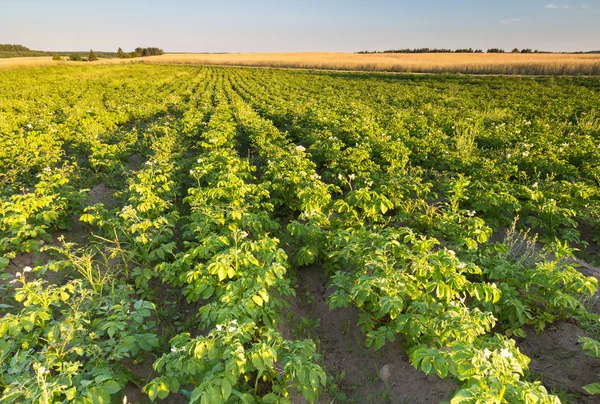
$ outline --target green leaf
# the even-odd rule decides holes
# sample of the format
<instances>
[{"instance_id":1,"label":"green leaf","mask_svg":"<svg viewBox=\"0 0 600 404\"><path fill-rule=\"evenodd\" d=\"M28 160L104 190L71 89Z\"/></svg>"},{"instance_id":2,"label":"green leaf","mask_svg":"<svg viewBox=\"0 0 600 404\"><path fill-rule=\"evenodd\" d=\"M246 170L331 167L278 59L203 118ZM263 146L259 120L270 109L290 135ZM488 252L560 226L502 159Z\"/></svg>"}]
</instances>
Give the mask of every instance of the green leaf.
<instances>
[{"instance_id":1,"label":"green leaf","mask_svg":"<svg viewBox=\"0 0 600 404\"><path fill-rule=\"evenodd\" d=\"M316 371L315 369L311 369L309 374L310 382L311 386L314 388L318 388L319 384L318 376Z\"/></svg>"},{"instance_id":2,"label":"green leaf","mask_svg":"<svg viewBox=\"0 0 600 404\"><path fill-rule=\"evenodd\" d=\"M98 382L98 384L108 380L111 379L111 375L106 373L102 373L104 374L101 374L94 379L97 384Z\"/></svg>"},{"instance_id":3,"label":"green leaf","mask_svg":"<svg viewBox=\"0 0 600 404\"><path fill-rule=\"evenodd\" d=\"M168 381L169 389L172 393L176 393L178 392L180 388L180 384L177 378L175 377L169 377L167 381Z\"/></svg>"},{"instance_id":4,"label":"green leaf","mask_svg":"<svg viewBox=\"0 0 600 404\"><path fill-rule=\"evenodd\" d=\"M192 404L198 401L202 395L203 393L203 389L199 387L192 391L190 398L190 404Z\"/></svg>"},{"instance_id":5,"label":"green leaf","mask_svg":"<svg viewBox=\"0 0 600 404\"><path fill-rule=\"evenodd\" d=\"M278 401L278 397L277 395L273 393L270 393L262 397L262 399L263 403L268 404L277 403Z\"/></svg>"},{"instance_id":6,"label":"green leaf","mask_svg":"<svg viewBox=\"0 0 600 404\"><path fill-rule=\"evenodd\" d=\"M475 374L477 370L473 365L469 364L460 364L458 367L458 375L457 375L459 380L465 380L469 378Z\"/></svg>"},{"instance_id":7,"label":"green leaf","mask_svg":"<svg viewBox=\"0 0 600 404\"><path fill-rule=\"evenodd\" d=\"M459 404L465 402L471 402L474 397L472 392L463 389L463 390L458 391L452 399L451 398L450 404Z\"/></svg>"},{"instance_id":8,"label":"green leaf","mask_svg":"<svg viewBox=\"0 0 600 404\"><path fill-rule=\"evenodd\" d=\"M428 375L429 375L432 369L432 365L430 359L428 358L426 358L422 361L421 366L422 371Z\"/></svg>"},{"instance_id":9,"label":"green leaf","mask_svg":"<svg viewBox=\"0 0 600 404\"><path fill-rule=\"evenodd\" d=\"M158 393L158 384L156 381L152 381L143 388L142 391L148 395L151 401L155 401L156 398Z\"/></svg>"},{"instance_id":10,"label":"green leaf","mask_svg":"<svg viewBox=\"0 0 600 404\"><path fill-rule=\"evenodd\" d=\"M255 353L253 354L252 355L252 363L255 367L257 369L262 372L265 368L262 358L257 354Z\"/></svg>"},{"instance_id":11,"label":"green leaf","mask_svg":"<svg viewBox=\"0 0 600 404\"><path fill-rule=\"evenodd\" d=\"M227 379L222 379L221 384L221 391L223 399L226 400L230 397L232 391L232 387L230 383Z\"/></svg>"},{"instance_id":12,"label":"green leaf","mask_svg":"<svg viewBox=\"0 0 600 404\"><path fill-rule=\"evenodd\" d=\"M121 390L121 386L117 382L113 380L109 380L101 385L101 388L105 390L110 394L114 394L120 391Z\"/></svg>"},{"instance_id":13,"label":"green leaf","mask_svg":"<svg viewBox=\"0 0 600 404\"><path fill-rule=\"evenodd\" d=\"M92 388L88 390L86 395L91 399L92 403L93 404L109 404L111 403L110 394L105 390L101 388L95 387Z\"/></svg>"},{"instance_id":14,"label":"green leaf","mask_svg":"<svg viewBox=\"0 0 600 404\"><path fill-rule=\"evenodd\" d=\"M202 294L202 298L205 299L207 299L211 297L215 290L216 289L212 286L210 286L206 288Z\"/></svg>"},{"instance_id":15,"label":"green leaf","mask_svg":"<svg viewBox=\"0 0 600 404\"><path fill-rule=\"evenodd\" d=\"M165 380L161 380L158 385L158 398L161 399L165 399L168 395L170 391L170 390L169 386Z\"/></svg>"},{"instance_id":16,"label":"green leaf","mask_svg":"<svg viewBox=\"0 0 600 404\"><path fill-rule=\"evenodd\" d=\"M0 257L0 269L2 269L8 266L10 262L10 259L6 257Z\"/></svg>"},{"instance_id":17,"label":"green leaf","mask_svg":"<svg viewBox=\"0 0 600 404\"><path fill-rule=\"evenodd\" d=\"M600 394L600 382L596 382L596 383L589 384L585 386L583 386L583 388L588 394L597 395L595 394Z\"/></svg>"}]
</instances>

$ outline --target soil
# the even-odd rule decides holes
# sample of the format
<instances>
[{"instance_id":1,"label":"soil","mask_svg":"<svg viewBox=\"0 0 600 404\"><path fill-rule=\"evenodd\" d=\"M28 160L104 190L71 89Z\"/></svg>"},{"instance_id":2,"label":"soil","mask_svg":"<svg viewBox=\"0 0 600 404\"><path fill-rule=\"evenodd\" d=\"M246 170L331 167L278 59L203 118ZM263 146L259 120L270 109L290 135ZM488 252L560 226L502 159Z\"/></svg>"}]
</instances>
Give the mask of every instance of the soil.
<instances>
[{"instance_id":1,"label":"soil","mask_svg":"<svg viewBox=\"0 0 600 404\"><path fill-rule=\"evenodd\" d=\"M574 324L565 321L561 321L554 324L539 334L532 329L527 329L528 337L518 344L521 351L531 359L529 367L535 377L539 378L549 391L564 394L566 402L586 404L600 403L600 398L589 395L583 390L582 386L598 381L600 377L600 360L587 356L578 342L578 337L588 337L587 333Z\"/></svg>"},{"instance_id":2,"label":"soil","mask_svg":"<svg viewBox=\"0 0 600 404\"><path fill-rule=\"evenodd\" d=\"M357 326L358 310L353 307L342 309L330 310L325 300L334 290L328 289L329 278L325 271L317 267L299 269L296 274L296 286L297 298L291 301L286 323L281 332L288 338L312 338L317 344L319 353L323 356L322 365L329 375L334 377L341 393L352 402L438 403L449 399L457 386L453 381L440 379L435 376L428 376L413 368L398 341L386 344L379 352L366 348L364 335ZM585 392L581 386L600 381L600 361L585 354L578 339L589 336L572 318L554 324L538 334L532 327L526 329L527 337L518 341L518 346L530 359L531 379L541 381L548 391L559 395L563 402L582 404L600 403L600 399ZM600 282L600 270L580 259L573 258L568 261L585 275L596 277ZM590 301L590 310L600 315L600 290ZM331 392L322 402L343 401L343 397ZM294 396L292 402L304 402L301 397ZM302 325L302 317L310 320L309 325ZM539 253L540 245L535 243L535 252ZM316 319L320 319L320 325L316 326Z\"/></svg>"},{"instance_id":3,"label":"soil","mask_svg":"<svg viewBox=\"0 0 600 404\"><path fill-rule=\"evenodd\" d=\"M50 244L57 247L62 245L61 237L64 237L64 241L76 243L79 247L87 244L90 235L89 230L89 226L79 220L79 215L72 215L69 219L70 229L58 230L51 235L51 240ZM49 251L19 253L11 261L5 272L13 275L17 272L21 272L22 269L27 266L34 268L47 262L52 259L52 255ZM84 203L86 205L92 205L98 203L103 203L106 208L115 207L118 201L113 195L113 191L101 182L90 190ZM47 271L42 278L52 284L58 284L65 280L65 277L59 273L51 271ZM47 243L42 242L42 246Z\"/></svg>"},{"instance_id":4,"label":"soil","mask_svg":"<svg viewBox=\"0 0 600 404\"><path fill-rule=\"evenodd\" d=\"M99 203L103 203L105 208L108 209L114 208L118 203L118 199L114 197L113 192L108 186L103 183L100 183L92 188L88 193L85 203L87 205L93 205Z\"/></svg>"},{"instance_id":5,"label":"soil","mask_svg":"<svg viewBox=\"0 0 600 404\"><path fill-rule=\"evenodd\" d=\"M575 321L569 319L553 324L543 331L537 334L532 327L526 329L528 336L522 341L518 342L519 349L531 359L529 367L549 391L553 391L564 396L564 401L572 403L585 404L600 403L600 398L587 394L581 387L600 380L600 360L587 356L578 341L579 337L588 337L589 335L577 325ZM571 258L568 262L585 275L594 277L600 281L600 269L593 266L578 258ZM600 315L600 290L590 300L590 311Z\"/></svg>"},{"instance_id":6,"label":"soil","mask_svg":"<svg viewBox=\"0 0 600 404\"><path fill-rule=\"evenodd\" d=\"M419 404L438 403L449 399L457 386L450 379L442 380L435 376L428 376L414 368L398 342L389 342L378 351L366 348L364 335L357 325L358 317L358 309L351 307L343 309L330 310L326 300L333 290L328 288L329 278L324 270L317 267L308 267L298 270L296 292L298 297L291 301L286 323L280 331L287 338L313 338L322 357L322 365L327 372L334 377L341 393L351 402L362 403L404 403ZM320 326L312 330L302 326L300 321L304 317L312 320L320 318ZM320 401L330 403L339 397L344 402L343 396L337 397L334 391ZM292 397L293 402L304 402L300 397Z\"/></svg>"},{"instance_id":7,"label":"soil","mask_svg":"<svg viewBox=\"0 0 600 404\"><path fill-rule=\"evenodd\" d=\"M141 154L136 153L134 154L133 154L128 158L126 168L127 166L127 171L135 171L139 170L142 165L146 160Z\"/></svg>"}]
</instances>

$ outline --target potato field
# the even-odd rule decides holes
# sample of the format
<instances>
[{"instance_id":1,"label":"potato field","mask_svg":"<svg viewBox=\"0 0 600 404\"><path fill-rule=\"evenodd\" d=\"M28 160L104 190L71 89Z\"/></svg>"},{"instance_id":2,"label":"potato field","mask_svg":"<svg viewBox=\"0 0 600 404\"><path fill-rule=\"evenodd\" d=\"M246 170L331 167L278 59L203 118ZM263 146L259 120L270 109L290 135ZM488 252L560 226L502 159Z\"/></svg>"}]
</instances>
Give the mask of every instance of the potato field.
<instances>
[{"instance_id":1,"label":"potato field","mask_svg":"<svg viewBox=\"0 0 600 404\"><path fill-rule=\"evenodd\" d=\"M600 392L600 303L596 303L600 260L600 77L502 77L314 72L277 69L128 64L122 65L27 67L0 70L0 403L279 403L330 402L459 403L595 403ZM562 337L571 344L566 355Z\"/></svg>"}]
</instances>

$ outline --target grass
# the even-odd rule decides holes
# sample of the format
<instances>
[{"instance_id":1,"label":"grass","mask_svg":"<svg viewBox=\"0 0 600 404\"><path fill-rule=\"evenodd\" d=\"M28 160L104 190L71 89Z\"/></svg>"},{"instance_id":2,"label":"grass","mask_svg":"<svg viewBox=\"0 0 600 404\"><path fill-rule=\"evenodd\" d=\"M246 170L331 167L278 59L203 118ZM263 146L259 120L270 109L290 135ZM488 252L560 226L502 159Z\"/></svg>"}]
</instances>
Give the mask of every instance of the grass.
<instances>
[{"instance_id":1,"label":"grass","mask_svg":"<svg viewBox=\"0 0 600 404\"><path fill-rule=\"evenodd\" d=\"M490 74L513 75L600 75L600 54L466 54L444 53L422 54L362 54L340 53L257 53L253 54L170 54L132 59L101 59L93 64L120 63L140 63L219 65L311 69L359 71L430 73ZM51 57L26 57L22 58L0 59L0 68L14 67L24 65L51 65L61 63L90 63L88 62L75 62L53 61Z\"/></svg>"}]
</instances>

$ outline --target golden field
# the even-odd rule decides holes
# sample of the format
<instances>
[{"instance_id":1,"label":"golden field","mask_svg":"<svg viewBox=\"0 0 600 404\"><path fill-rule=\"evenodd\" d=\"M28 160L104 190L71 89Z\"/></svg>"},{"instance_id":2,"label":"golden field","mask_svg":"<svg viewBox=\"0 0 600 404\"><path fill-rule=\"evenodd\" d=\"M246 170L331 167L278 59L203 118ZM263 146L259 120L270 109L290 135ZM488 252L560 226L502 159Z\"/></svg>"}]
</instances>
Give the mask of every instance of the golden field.
<instances>
[{"instance_id":1,"label":"golden field","mask_svg":"<svg viewBox=\"0 0 600 404\"><path fill-rule=\"evenodd\" d=\"M127 63L138 62L149 63L223 65L313 69L394 72L435 73L492 74L541 75L600 75L600 54L486 54L431 53L427 54L362 54L340 53L255 53L251 54L169 54L133 59L104 59L94 63ZM37 57L33 58L19 58L0 60L0 68L4 66L67 63L71 64L76 62L54 62L48 57Z\"/></svg>"},{"instance_id":2,"label":"golden field","mask_svg":"<svg viewBox=\"0 0 600 404\"><path fill-rule=\"evenodd\" d=\"M339 53L258 53L254 54L167 54L143 59L148 62L228 65L320 69L395 72L438 73L491 74L574 75L600 75L600 54L573 55L569 54L461 54L452 53L430 54L361 54Z\"/></svg>"},{"instance_id":3,"label":"golden field","mask_svg":"<svg viewBox=\"0 0 600 404\"><path fill-rule=\"evenodd\" d=\"M23 66L34 66L65 65L78 65L101 64L127 63L131 63L134 61L143 61L140 59L103 59L93 62L76 62L68 61L63 56L63 61L54 61L51 56L40 56L38 57L27 57L5 58L0 58L0 69L5 68L9 68Z\"/></svg>"}]
</instances>

